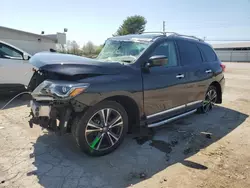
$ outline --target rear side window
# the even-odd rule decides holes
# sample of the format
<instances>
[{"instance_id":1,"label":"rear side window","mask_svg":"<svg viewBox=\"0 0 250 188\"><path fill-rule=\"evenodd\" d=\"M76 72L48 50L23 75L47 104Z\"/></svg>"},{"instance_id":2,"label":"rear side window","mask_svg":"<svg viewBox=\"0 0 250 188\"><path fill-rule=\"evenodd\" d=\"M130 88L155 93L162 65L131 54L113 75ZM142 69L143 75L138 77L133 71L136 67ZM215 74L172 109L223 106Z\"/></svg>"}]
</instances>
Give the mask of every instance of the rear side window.
<instances>
[{"instance_id":1,"label":"rear side window","mask_svg":"<svg viewBox=\"0 0 250 188\"><path fill-rule=\"evenodd\" d=\"M200 51L197 46L196 43L191 42L183 40L177 40L177 42L180 54L180 58L182 63L182 65L187 65L200 64L202 61L202 59Z\"/></svg>"},{"instance_id":2,"label":"rear side window","mask_svg":"<svg viewBox=\"0 0 250 188\"><path fill-rule=\"evenodd\" d=\"M202 44L198 44L198 46L202 52L203 55L205 59L205 62L209 62L216 61L217 59L217 57L215 53L211 47L207 45Z\"/></svg>"}]
</instances>

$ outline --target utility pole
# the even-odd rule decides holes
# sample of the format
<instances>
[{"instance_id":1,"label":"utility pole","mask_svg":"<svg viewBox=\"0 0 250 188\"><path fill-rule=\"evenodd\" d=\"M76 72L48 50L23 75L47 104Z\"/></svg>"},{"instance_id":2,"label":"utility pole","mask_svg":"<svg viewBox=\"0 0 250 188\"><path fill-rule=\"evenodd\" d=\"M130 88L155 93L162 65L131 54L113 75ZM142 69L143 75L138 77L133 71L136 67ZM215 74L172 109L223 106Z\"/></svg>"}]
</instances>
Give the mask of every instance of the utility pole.
<instances>
[{"instance_id":1,"label":"utility pole","mask_svg":"<svg viewBox=\"0 0 250 188\"><path fill-rule=\"evenodd\" d=\"M165 35L165 21L163 21L163 32Z\"/></svg>"}]
</instances>

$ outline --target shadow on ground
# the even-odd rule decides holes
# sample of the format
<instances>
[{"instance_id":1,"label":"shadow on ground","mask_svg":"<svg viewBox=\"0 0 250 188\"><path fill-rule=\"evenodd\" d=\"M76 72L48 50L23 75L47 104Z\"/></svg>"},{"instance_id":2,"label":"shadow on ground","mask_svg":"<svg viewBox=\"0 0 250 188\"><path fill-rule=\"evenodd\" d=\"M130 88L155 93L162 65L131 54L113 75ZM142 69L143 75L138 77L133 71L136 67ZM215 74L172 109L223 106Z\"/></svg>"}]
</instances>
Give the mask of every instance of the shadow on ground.
<instances>
[{"instance_id":1,"label":"shadow on ground","mask_svg":"<svg viewBox=\"0 0 250 188\"><path fill-rule=\"evenodd\" d=\"M123 144L114 152L108 155L101 157L90 157L81 152L76 146L74 140L70 135L61 137L56 136L53 134L47 134L39 137L34 145L34 152L30 157L35 159L34 164L38 170L26 174L29 175L37 176L40 184L46 188L53 187L108 187L124 187L141 182L146 179L163 170L166 170L168 166L176 163L180 163L190 168L201 170L206 170L208 167L185 159L220 139L232 131L238 126L242 124L248 116L237 111L219 106L213 108L215 109L207 114L195 114L188 117L154 130L154 134L143 139L134 139L132 135L128 135Z\"/></svg>"}]
</instances>

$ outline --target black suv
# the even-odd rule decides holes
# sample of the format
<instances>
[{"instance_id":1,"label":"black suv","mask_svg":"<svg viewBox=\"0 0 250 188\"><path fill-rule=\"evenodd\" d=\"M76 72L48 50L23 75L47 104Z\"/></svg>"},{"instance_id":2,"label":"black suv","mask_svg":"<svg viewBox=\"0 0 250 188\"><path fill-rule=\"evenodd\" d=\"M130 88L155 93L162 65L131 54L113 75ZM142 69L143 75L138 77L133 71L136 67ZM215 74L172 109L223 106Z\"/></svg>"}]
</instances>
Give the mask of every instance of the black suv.
<instances>
[{"instance_id":1,"label":"black suv","mask_svg":"<svg viewBox=\"0 0 250 188\"><path fill-rule=\"evenodd\" d=\"M128 131L135 127L146 128L151 128L165 124L171 121L198 111L204 113L212 109L214 103L221 103L225 81L223 73L225 67L221 63L211 46L196 37L182 35L174 33L170 35L153 33L148 34L129 35L114 37L107 40L99 56L95 59L91 59L72 55L56 53L38 53L29 60L37 68L29 84L29 88L32 92L31 111L32 118L30 122L31 128L35 124L62 133L71 132L82 150L88 154L98 156L107 154L113 151L120 145Z\"/></svg>"}]
</instances>

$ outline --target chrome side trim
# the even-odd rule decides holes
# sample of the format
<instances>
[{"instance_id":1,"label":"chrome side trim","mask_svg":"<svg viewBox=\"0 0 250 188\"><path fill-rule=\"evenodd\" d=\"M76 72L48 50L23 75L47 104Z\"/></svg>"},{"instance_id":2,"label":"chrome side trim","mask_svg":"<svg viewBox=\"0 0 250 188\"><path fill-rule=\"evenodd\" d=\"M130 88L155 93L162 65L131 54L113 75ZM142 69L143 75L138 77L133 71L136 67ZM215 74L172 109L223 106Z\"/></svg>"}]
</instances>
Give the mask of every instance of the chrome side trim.
<instances>
[{"instance_id":1,"label":"chrome side trim","mask_svg":"<svg viewBox=\"0 0 250 188\"><path fill-rule=\"evenodd\" d=\"M197 109L192 110L190 111L179 115L168 119L166 119L160 122L154 123L148 125L149 128L154 127L156 127L162 125L166 123L169 123L170 122L186 116L191 114L197 111Z\"/></svg>"},{"instance_id":2,"label":"chrome side trim","mask_svg":"<svg viewBox=\"0 0 250 188\"><path fill-rule=\"evenodd\" d=\"M172 112L178 110L182 109L183 108L191 106L197 104L202 103L202 100L198 100L198 101L191 102L187 104L179 106L169 109L168 109L164 111L163 111L150 115L147 116L147 119L157 116L162 115L166 113Z\"/></svg>"},{"instance_id":3,"label":"chrome side trim","mask_svg":"<svg viewBox=\"0 0 250 188\"><path fill-rule=\"evenodd\" d=\"M187 107L197 104L202 103L202 100L198 100L200 101L195 101L187 104Z\"/></svg>"},{"instance_id":4,"label":"chrome side trim","mask_svg":"<svg viewBox=\"0 0 250 188\"><path fill-rule=\"evenodd\" d=\"M181 109L187 107L184 105L180 105L182 106L173 107L175 108L168 109L164 111L159 112L151 115L147 116L147 119L157 116L167 113Z\"/></svg>"}]
</instances>

